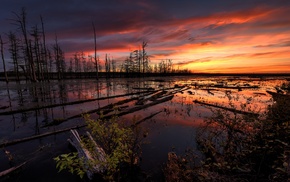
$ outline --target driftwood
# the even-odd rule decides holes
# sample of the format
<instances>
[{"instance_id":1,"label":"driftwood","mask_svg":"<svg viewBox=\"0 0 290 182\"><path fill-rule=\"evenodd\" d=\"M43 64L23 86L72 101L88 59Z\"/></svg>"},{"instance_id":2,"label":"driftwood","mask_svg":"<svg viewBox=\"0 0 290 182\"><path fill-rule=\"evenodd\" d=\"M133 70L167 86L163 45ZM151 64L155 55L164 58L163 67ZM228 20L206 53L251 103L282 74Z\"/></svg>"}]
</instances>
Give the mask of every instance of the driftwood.
<instances>
[{"instance_id":1,"label":"driftwood","mask_svg":"<svg viewBox=\"0 0 290 182\"><path fill-rule=\"evenodd\" d=\"M203 102L196 100L195 100L192 102L199 104L209 106L218 108L230 111L231 112L245 115L249 115L257 117L259 116L259 114L251 112L243 111L231 108L229 108L213 104Z\"/></svg>"},{"instance_id":2,"label":"driftwood","mask_svg":"<svg viewBox=\"0 0 290 182\"><path fill-rule=\"evenodd\" d=\"M37 107L21 109L8 111L4 112L0 112L0 115L7 115L19 113L31 111L43 109L47 108L51 108L56 107L70 105L79 104L89 102L100 100L103 100L113 98L128 96L133 95L146 93L150 93L155 92L151 90L149 91L144 91L132 93L117 95L106 97L90 99L76 101L64 103L55 104L39 106Z\"/></svg>"},{"instance_id":3,"label":"driftwood","mask_svg":"<svg viewBox=\"0 0 290 182\"><path fill-rule=\"evenodd\" d=\"M22 164L15 166L1 172L0 173L0 177L3 177L9 174L14 171L15 171L20 168L28 162L23 162Z\"/></svg>"},{"instance_id":4,"label":"driftwood","mask_svg":"<svg viewBox=\"0 0 290 182\"><path fill-rule=\"evenodd\" d=\"M0 144L0 148L3 147L9 146L24 142L40 138L52 135L54 135L65 132L69 131L73 129L81 128L87 126L86 124L82 124L84 125L80 125L64 129L50 132L45 133L37 135L24 138L12 140L13 141L8 141L1 143Z\"/></svg>"},{"instance_id":5,"label":"driftwood","mask_svg":"<svg viewBox=\"0 0 290 182\"><path fill-rule=\"evenodd\" d=\"M72 130L71 129L72 137L67 141L71 144L77 149L79 157L84 159L84 163L86 170L87 175L89 179L92 179L95 173L99 173L105 171L104 166L103 166L99 164L95 164L92 167L90 162L97 160L95 161L99 161L102 163L106 161L106 154L102 148L98 145L89 132L86 132L86 134L90 142L93 146L93 148L95 151L93 155L88 149L86 149L80 136L76 129Z\"/></svg>"}]
</instances>

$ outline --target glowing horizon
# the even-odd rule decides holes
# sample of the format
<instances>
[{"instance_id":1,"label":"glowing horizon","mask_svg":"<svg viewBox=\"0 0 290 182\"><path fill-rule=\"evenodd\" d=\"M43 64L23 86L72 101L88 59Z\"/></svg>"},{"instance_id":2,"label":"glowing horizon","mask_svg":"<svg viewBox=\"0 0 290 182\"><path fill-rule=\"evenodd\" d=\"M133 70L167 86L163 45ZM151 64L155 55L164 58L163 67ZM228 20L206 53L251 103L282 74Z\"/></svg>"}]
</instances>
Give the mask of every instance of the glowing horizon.
<instances>
[{"instance_id":1,"label":"glowing horizon","mask_svg":"<svg viewBox=\"0 0 290 182\"><path fill-rule=\"evenodd\" d=\"M290 18L288 14L290 10L290 2L284 1L279 2L273 1L251 3L253 1L237 1L233 3L227 0L220 4L206 0L202 3L189 1L180 2L168 1L164 4L163 0L132 2L134 1L121 1L112 5L105 2L90 2L86 3L74 2L70 4L53 1L47 4L47 10L35 10L32 5L27 10L28 16L32 8L31 17L43 16L47 34L48 44L52 44L57 33L59 42L66 55L66 61L76 52L93 53L93 35L91 22L95 22L97 33L97 42L98 56L104 61L106 53L114 58L119 64L124 61L131 51L138 49L143 40L148 42L147 52L150 56L151 63L154 64L166 59L172 59L175 68L189 69L193 72L224 73L290 73ZM16 9L9 9L0 15L0 24L4 26L0 30L1 34L15 28L6 22L12 16L10 12ZM14 7L6 1L7 8L26 6L25 1ZM38 1L32 0L30 1L37 5Z\"/></svg>"}]
</instances>

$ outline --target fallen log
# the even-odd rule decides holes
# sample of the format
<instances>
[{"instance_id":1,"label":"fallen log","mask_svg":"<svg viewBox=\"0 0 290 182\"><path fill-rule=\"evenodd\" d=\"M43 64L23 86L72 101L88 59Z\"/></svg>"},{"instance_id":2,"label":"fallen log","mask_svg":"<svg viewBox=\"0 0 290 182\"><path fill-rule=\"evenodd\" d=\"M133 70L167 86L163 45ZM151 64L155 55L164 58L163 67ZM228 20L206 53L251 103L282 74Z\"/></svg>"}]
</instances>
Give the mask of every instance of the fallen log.
<instances>
[{"instance_id":1,"label":"fallen log","mask_svg":"<svg viewBox=\"0 0 290 182\"><path fill-rule=\"evenodd\" d=\"M170 95L166 96L162 98L156 100L145 105L137 106L136 106L120 113L108 115L103 117L103 119L109 119L115 116L121 116L135 112L152 106L165 102L170 100L175 96L173 95Z\"/></svg>"},{"instance_id":2,"label":"fallen log","mask_svg":"<svg viewBox=\"0 0 290 182\"><path fill-rule=\"evenodd\" d=\"M78 152L78 157L84 159L84 163L86 170L87 175L90 180L93 178L94 174L99 173L104 171L105 169L103 165L100 164L103 163L106 161L105 155L106 157L106 154L102 148L98 145L89 132L86 132L86 136L90 141L90 142L93 146L91 147L95 150L93 155L87 148L86 149L83 142L78 132L74 129L75 130L71 130L72 136L68 141L71 145L75 147ZM91 164L92 161L97 161L101 162L98 164L94 164L92 167Z\"/></svg>"},{"instance_id":3,"label":"fallen log","mask_svg":"<svg viewBox=\"0 0 290 182\"><path fill-rule=\"evenodd\" d=\"M89 99L76 101L64 103L53 104L49 105L45 105L36 107L21 109L8 111L2 112L0 112L0 115L7 115L19 113L31 111L43 109L48 108L58 107L61 106L72 105L84 103L89 102L100 100L103 100L113 98L128 96L133 95L147 93L152 93L156 92L151 90L149 91L144 91L132 93L117 95L105 97L99 98Z\"/></svg>"},{"instance_id":4,"label":"fallen log","mask_svg":"<svg viewBox=\"0 0 290 182\"><path fill-rule=\"evenodd\" d=\"M151 87L147 88L134 87L131 89L138 90L143 90L150 91L154 91L155 89Z\"/></svg>"},{"instance_id":5,"label":"fallen log","mask_svg":"<svg viewBox=\"0 0 290 182\"><path fill-rule=\"evenodd\" d=\"M122 100L115 103L112 103L100 108L96 109L95 109L78 114L67 118L60 119L56 119L51 122L46 124L42 126L42 128L45 127L58 125L69 120L82 117L85 114L95 113L99 113L99 115L101 111L106 110L104 111L109 111L109 110L113 111L114 106L118 106L138 99L140 97L133 97L133 98Z\"/></svg>"},{"instance_id":6,"label":"fallen log","mask_svg":"<svg viewBox=\"0 0 290 182\"><path fill-rule=\"evenodd\" d=\"M9 108L11 106L2 106L1 105L0 110L3 110Z\"/></svg>"},{"instance_id":7,"label":"fallen log","mask_svg":"<svg viewBox=\"0 0 290 182\"><path fill-rule=\"evenodd\" d=\"M259 114L251 112L243 111L231 108L229 108L222 106L217 105L203 102L196 100L193 101L193 102L198 104L214 107L219 108L225 110L227 110L231 112L245 115L249 115L257 117L259 116Z\"/></svg>"},{"instance_id":8,"label":"fallen log","mask_svg":"<svg viewBox=\"0 0 290 182\"><path fill-rule=\"evenodd\" d=\"M214 86L210 86L216 88L231 89L243 90L244 89L255 89L260 88L260 87L256 85L250 86L230 86L216 85L212 85Z\"/></svg>"},{"instance_id":9,"label":"fallen log","mask_svg":"<svg viewBox=\"0 0 290 182\"><path fill-rule=\"evenodd\" d=\"M13 172L14 171L15 171L20 168L28 162L23 162L22 164L15 166L1 172L0 173L0 177L3 177Z\"/></svg>"},{"instance_id":10,"label":"fallen log","mask_svg":"<svg viewBox=\"0 0 290 182\"><path fill-rule=\"evenodd\" d=\"M80 125L73 127L64 129L51 132L49 132L38 135L28 137L14 140L10 141L5 141L7 142L0 143L0 148L3 147L9 146L20 143L36 139L44 137L61 133L69 131L73 129L76 129L81 128L87 126L87 124L82 124L84 125ZM107 119L112 117L115 116L121 116L144 109L151 106L165 102L171 100L174 96L175 95L170 95L163 98L150 103L146 105L142 106L135 107L123 112L117 114L113 114L109 115L103 117L103 119Z\"/></svg>"},{"instance_id":11,"label":"fallen log","mask_svg":"<svg viewBox=\"0 0 290 182\"><path fill-rule=\"evenodd\" d=\"M40 138L52 135L54 135L65 132L69 131L73 129L76 129L81 128L87 126L86 124L82 124L84 125L80 125L64 129L50 132L45 133L37 135L24 138L12 140L13 141L8 141L1 143L0 144L0 148L3 147L5 147L13 145L24 142Z\"/></svg>"},{"instance_id":12,"label":"fallen log","mask_svg":"<svg viewBox=\"0 0 290 182\"><path fill-rule=\"evenodd\" d=\"M138 105L144 105L144 103L151 100L151 101L155 100L166 93L168 92L166 91L160 91L156 92L157 93L151 95L147 97L140 98L135 104Z\"/></svg>"}]
</instances>

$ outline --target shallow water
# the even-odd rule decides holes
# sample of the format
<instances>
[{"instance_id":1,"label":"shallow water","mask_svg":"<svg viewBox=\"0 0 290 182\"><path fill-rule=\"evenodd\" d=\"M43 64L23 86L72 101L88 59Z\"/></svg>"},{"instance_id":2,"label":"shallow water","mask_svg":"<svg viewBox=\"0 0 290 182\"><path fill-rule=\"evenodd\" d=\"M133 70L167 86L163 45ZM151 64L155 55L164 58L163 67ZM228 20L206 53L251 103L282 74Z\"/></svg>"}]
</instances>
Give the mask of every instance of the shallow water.
<instances>
[{"instance_id":1,"label":"shallow water","mask_svg":"<svg viewBox=\"0 0 290 182\"><path fill-rule=\"evenodd\" d=\"M5 112L30 108L38 108L45 105L50 105L97 98L101 98L143 91L133 88L153 88L157 90L169 88L179 85L188 85L188 90L174 94L174 98L169 101L120 117L122 121L134 120L133 118L141 119L159 111L164 111L140 125L148 131L148 136L145 140L141 164L142 169L153 174L160 172L160 168L166 161L168 152L172 150L181 155L188 148L196 149L195 138L195 131L203 124L204 119L211 116L211 107L193 103L193 101L197 100L226 107L232 106L238 109L256 113L264 113L269 105L273 103L271 96L267 94L266 90L274 91L276 86L285 82L285 78L277 78L255 79L244 77L237 78L225 77L210 78L206 77L167 77L165 81L164 78L123 79L97 80L70 80L30 83L0 83L0 143L63 129L84 124L83 118L74 118L55 126L42 127L53 120L66 118L122 100L132 97L136 95L118 97L78 104L52 107L11 114L5 114ZM69 137L69 131L45 137L9 146L3 146L0 152L0 171L7 169L11 166L19 164L25 161L29 161L22 170L8 178L2 180L7 181L79 181L78 177L65 172L58 173L53 158L60 154L70 152L67 141ZM244 89L240 90L219 88L210 89L211 85L222 83L231 86L237 86L256 85L260 88ZM11 161L5 151L10 153L12 157ZM98 114L92 114L92 118L97 118ZM134 102L125 104L131 106Z\"/></svg>"}]
</instances>

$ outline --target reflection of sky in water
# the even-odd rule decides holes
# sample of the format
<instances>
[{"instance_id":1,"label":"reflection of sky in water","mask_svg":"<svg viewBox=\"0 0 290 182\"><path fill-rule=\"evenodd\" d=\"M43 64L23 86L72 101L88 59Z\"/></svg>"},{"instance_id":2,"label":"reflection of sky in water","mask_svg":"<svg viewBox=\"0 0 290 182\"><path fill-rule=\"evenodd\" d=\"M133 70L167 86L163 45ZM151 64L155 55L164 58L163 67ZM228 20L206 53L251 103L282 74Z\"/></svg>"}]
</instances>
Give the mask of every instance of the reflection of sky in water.
<instances>
[{"instance_id":1,"label":"reflection of sky in water","mask_svg":"<svg viewBox=\"0 0 290 182\"><path fill-rule=\"evenodd\" d=\"M97 87L97 80L65 80L60 82L52 81L49 83L32 83L27 85L24 83L19 84L13 83L9 83L9 98L5 83L0 83L0 107L9 106L8 108L0 110L0 112L8 111L23 108L29 108L46 105L69 102L81 100L106 97L110 96L142 91L134 88L151 88L159 89L172 87L176 84L182 85L186 84L192 88L181 93L176 93L173 99L170 101L147 108L128 115L122 116L121 119L126 120L132 120L133 115L140 119L148 116L159 111L164 111L140 125L148 130L149 134L146 140L149 144L143 146L143 167L149 169L157 163L160 164L166 160L167 156L167 152L173 148L177 153L183 153L186 147L191 147L195 148L194 136L197 127L202 124L205 117L210 117L212 113L208 107L192 103L196 99L201 101L226 107L230 107L230 102L238 109L242 109L255 112L261 111L265 111L267 105L272 104L272 100L270 96L266 94L266 90L275 91L274 87L283 83L286 80L250 80L246 79L229 81L226 77L213 79L211 78L184 78L180 77L162 82L158 82L153 79L111 79L110 81L100 80ZM68 117L126 99L133 97L131 96L122 96L124 97L113 98L73 105L61 106L11 115L0 115L0 142L7 140L16 139L33 135L61 129L83 124L82 118L77 118L67 121L60 125L44 128L40 127L54 119L60 119ZM222 81L227 82L227 85L238 85L242 86L246 84L255 85L259 85L260 89L245 89L241 91L231 89L231 94L225 94L228 89L218 88L208 91L195 88L195 84L203 85L202 89L210 88L209 85L218 83ZM21 145L14 145L10 150L17 150ZM40 140L43 145L44 140L51 143L49 139L44 138ZM132 106L135 101L123 105ZM69 134L62 134L61 136L68 138ZM94 113L91 117L98 117ZM0 169L6 167L0 165ZM0 160L4 158L1 155Z\"/></svg>"}]
</instances>

